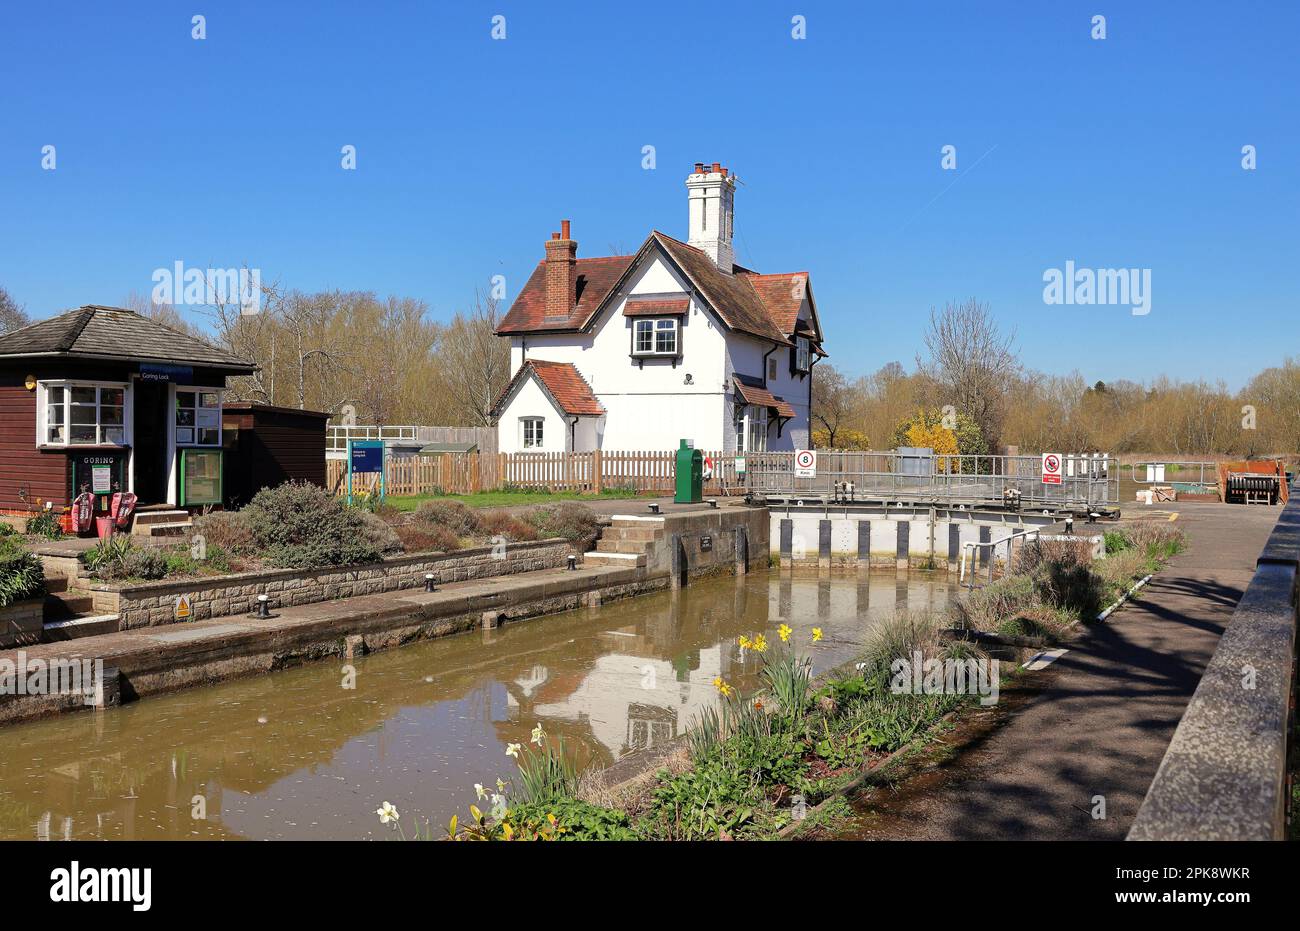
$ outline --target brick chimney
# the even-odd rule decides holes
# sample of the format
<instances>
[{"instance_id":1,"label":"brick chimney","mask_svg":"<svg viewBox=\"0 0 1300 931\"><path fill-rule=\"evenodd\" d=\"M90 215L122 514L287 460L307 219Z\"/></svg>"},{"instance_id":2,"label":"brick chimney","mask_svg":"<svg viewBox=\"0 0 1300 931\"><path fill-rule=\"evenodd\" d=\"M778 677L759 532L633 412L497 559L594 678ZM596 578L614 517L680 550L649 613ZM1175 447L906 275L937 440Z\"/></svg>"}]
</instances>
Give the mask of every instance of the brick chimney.
<instances>
[{"instance_id":1,"label":"brick chimney","mask_svg":"<svg viewBox=\"0 0 1300 931\"><path fill-rule=\"evenodd\" d=\"M709 163L694 163L694 170L687 178L689 213L689 230L688 243L708 253L722 271L729 274L733 271L734 255L732 240L734 221L734 198L736 178L726 167L717 162Z\"/></svg>"},{"instance_id":2,"label":"brick chimney","mask_svg":"<svg viewBox=\"0 0 1300 931\"><path fill-rule=\"evenodd\" d=\"M576 259L577 243L570 238L570 220L563 219L560 233L554 233L546 243L545 276L545 316L550 317L570 317L575 304L576 280Z\"/></svg>"}]
</instances>

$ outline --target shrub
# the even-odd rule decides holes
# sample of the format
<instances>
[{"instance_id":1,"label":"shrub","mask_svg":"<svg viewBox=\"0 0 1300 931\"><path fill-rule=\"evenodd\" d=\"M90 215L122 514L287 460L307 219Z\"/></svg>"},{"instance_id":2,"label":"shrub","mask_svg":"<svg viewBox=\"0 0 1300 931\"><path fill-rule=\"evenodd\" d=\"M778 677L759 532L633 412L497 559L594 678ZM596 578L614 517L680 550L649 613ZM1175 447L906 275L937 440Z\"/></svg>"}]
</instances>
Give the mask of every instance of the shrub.
<instances>
[{"instance_id":1,"label":"shrub","mask_svg":"<svg viewBox=\"0 0 1300 931\"><path fill-rule=\"evenodd\" d=\"M309 568L352 565L377 561L382 554L367 535L361 511L349 507L340 499L330 495L322 487L306 482L287 482L281 485L259 491L241 513L270 564L284 567Z\"/></svg>"},{"instance_id":2,"label":"shrub","mask_svg":"<svg viewBox=\"0 0 1300 931\"><path fill-rule=\"evenodd\" d=\"M439 552L453 552L461 548L460 538L445 527L426 527L413 523L397 525L394 529L406 553Z\"/></svg>"},{"instance_id":3,"label":"shrub","mask_svg":"<svg viewBox=\"0 0 1300 931\"><path fill-rule=\"evenodd\" d=\"M377 552L384 555L399 553L403 551L403 542L393 528L376 512L363 510L357 512L361 520L361 531L368 543L374 547Z\"/></svg>"},{"instance_id":4,"label":"shrub","mask_svg":"<svg viewBox=\"0 0 1300 931\"><path fill-rule=\"evenodd\" d=\"M0 533L0 607L42 595L45 590L43 566L40 559L24 547L20 538L10 528L9 532Z\"/></svg>"},{"instance_id":5,"label":"shrub","mask_svg":"<svg viewBox=\"0 0 1300 931\"><path fill-rule=\"evenodd\" d=\"M599 517L587 506L574 502L567 502L554 506L539 507L525 513L522 518L535 527L541 537L560 537L567 540L575 552L585 552L593 547L600 532L601 525Z\"/></svg>"},{"instance_id":6,"label":"shrub","mask_svg":"<svg viewBox=\"0 0 1300 931\"><path fill-rule=\"evenodd\" d=\"M139 546L126 536L115 536L101 541L82 555L83 562L96 578L107 581L130 579L158 580L165 577L168 572L168 555L160 549L152 546Z\"/></svg>"},{"instance_id":7,"label":"shrub","mask_svg":"<svg viewBox=\"0 0 1300 931\"><path fill-rule=\"evenodd\" d=\"M539 533L537 527L504 511L495 511L483 515L479 521L480 529L483 534L494 537L499 536L510 542L530 541L538 539Z\"/></svg>"},{"instance_id":8,"label":"shrub","mask_svg":"<svg viewBox=\"0 0 1300 931\"><path fill-rule=\"evenodd\" d=\"M226 511L215 511L197 518L194 522L195 532L203 537L207 547L217 546L231 553L249 553L256 549L256 541L251 527L242 512Z\"/></svg>"},{"instance_id":9,"label":"shrub","mask_svg":"<svg viewBox=\"0 0 1300 931\"><path fill-rule=\"evenodd\" d=\"M57 514L52 510L43 509L27 517L26 532L31 535L44 537L53 540L60 539L64 534Z\"/></svg>"},{"instance_id":10,"label":"shrub","mask_svg":"<svg viewBox=\"0 0 1300 931\"><path fill-rule=\"evenodd\" d=\"M415 513L414 521L428 528L443 527L459 537L466 537L478 531L479 527L478 515L473 509L458 501L432 501L421 504Z\"/></svg>"},{"instance_id":11,"label":"shrub","mask_svg":"<svg viewBox=\"0 0 1300 931\"><path fill-rule=\"evenodd\" d=\"M513 806L508 812L507 821L531 831L540 830L550 815L554 816L560 829L557 835L559 840L637 840L639 835L631 828L629 816L625 812L594 805L573 798L564 798L545 804L525 802Z\"/></svg>"},{"instance_id":12,"label":"shrub","mask_svg":"<svg viewBox=\"0 0 1300 931\"><path fill-rule=\"evenodd\" d=\"M1144 521L1126 528L1123 532L1130 545L1154 560L1163 560L1182 551L1186 542L1181 532L1167 523Z\"/></svg>"}]
</instances>

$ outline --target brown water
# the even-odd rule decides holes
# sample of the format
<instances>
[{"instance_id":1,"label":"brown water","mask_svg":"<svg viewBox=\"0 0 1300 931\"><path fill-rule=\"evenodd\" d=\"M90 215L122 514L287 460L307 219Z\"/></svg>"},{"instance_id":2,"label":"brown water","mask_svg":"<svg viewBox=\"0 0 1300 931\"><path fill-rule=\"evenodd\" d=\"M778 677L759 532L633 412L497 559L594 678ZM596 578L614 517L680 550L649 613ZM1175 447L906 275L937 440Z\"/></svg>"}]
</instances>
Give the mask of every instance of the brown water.
<instances>
[{"instance_id":1,"label":"brown water","mask_svg":"<svg viewBox=\"0 0 1300 931\"><path fill-rule=\"evenodd\" d=\"M332 661L162 696L108 711L79 713L0 729L0 837L17 839L360 838L390 836L374 813L385 799L397 807L408 830L418 818L441 826L475 800L473 784L509 780L516 765L504 752L510 741L529 746L530 731L539 723L550 737L562 735L583 763L605 763L680 735L699 711L717 700L717 675L746 692L757 685L753 651L743 660L735 638L764 631L772 643L781 622L795 628L794 640L822 671L856 656L871 627L901 609L941 609L952 591L946 581L881 574L816 577L756 573L697 583L675 596L667 592L395 649L355 661L355 689L345 689L342 661ZM812 627L822 627L825 640L812 647ZM196 796L207 810L194 818Z\"/></svg>"}]
</instances>

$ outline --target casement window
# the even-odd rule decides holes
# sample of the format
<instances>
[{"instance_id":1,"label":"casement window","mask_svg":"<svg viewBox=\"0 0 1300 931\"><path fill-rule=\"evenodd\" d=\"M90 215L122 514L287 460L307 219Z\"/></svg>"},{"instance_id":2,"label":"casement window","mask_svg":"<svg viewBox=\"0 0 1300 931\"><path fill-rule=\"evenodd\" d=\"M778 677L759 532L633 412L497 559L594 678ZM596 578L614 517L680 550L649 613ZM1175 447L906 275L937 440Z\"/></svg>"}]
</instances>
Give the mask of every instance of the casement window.
<instances>
[{"instance_id":1,"label":"casement window","mask_svg":"<svg viewBox=\"0 0 1300 931\"><path fill-rule=\"evenodd\" d=\"M795 366L797 372L808 372L810 369L810 343L807 337L796 337Z\"/></svg>"},{"instance_id":2,"label":"casement window","mask_svg":"<svg viewBox=\"0 0 1300 931\"><path fill-rule=\"evenodd\" d=\"M769 419L769 408L756 405L744 405L736 421L737 452L766 452L766 447Z\"/></svg>"},{"instance_id":3,"label":"casement window","mask_svg":"<svg viewBox=\"0 0 1300 931\"><path fill-rule=\"evenodd\" d=\"M526 449L538 449L543 447L543 431L544 419L539 417L525 417L520 419L522 435L522 447Z\"/></svg>"},{"instance_id":4,"label":"casement window","mask_svg":"<svg viewBox=\"0 0 1300 931\"><path fill-rule=\"evenodd\" d=\"M775 381L778 376L778 369L777 358L773 357L769 357L767 367L767 381Z\"/></svg>"},{"instance_id":5,"label":"casement window","mask_svg":"<svg viewBox=\"0 0 1300 931\"><path fill-rule=\"evenodd\" d=\"M176 403L175 442L177 446L219 446L221 442L221 392L212 390L178 387L176 391Z\"/></svg>"},{"instance_id":6,"label":"casement window","mask_svg":"<svg viewBox=\"0 0 1300 931\"><path fill-rule=\"evenodd\" d=\"M635 322L633 354L639 356L675 356L679 354L679 321L675 318L639 318Z\"/></svg>"},{"instance_id":7,"label":"casement window","mask_svg":"<svg viewBox=\"0 0 1300 931\"><path fill-rule=\"evenodd\" d=\"M126 441L125 403L126 385L59 382L39 384L41 400L38 416L39 443L43 445L66 446L124 445Z\"/></svg>"}]
</instances>

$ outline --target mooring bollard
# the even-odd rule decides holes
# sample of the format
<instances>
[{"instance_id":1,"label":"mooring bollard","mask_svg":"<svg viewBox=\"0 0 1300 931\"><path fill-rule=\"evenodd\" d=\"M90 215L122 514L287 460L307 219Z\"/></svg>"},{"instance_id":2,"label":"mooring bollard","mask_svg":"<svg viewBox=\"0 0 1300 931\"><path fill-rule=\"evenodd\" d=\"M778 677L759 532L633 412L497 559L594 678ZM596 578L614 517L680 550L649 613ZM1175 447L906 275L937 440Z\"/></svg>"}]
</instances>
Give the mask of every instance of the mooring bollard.
<instances>
[{"instance_id":1,"label":"mooring bollard","mask_svg":"<svg viewBox=\"0 0 1300 931\"><path fill-rule=\"evenodd\" d=\"M1065 534L1073 534L1073 527L1074 521L1072 515L1066 517L1065 522Z\"/></svg>"},{"instance_id":2,"label":"mooring bollard","mask_svg":"<svg viewBox=\"0 0 1300 931\"><path fill-rule=\"evenodd\" d=\"M660 514L660 505L657 503L653 503L648 505L649 511L653 514Z\"/></svg>"},{"instance_id":3,"label":"mooring bollard","mask_svg":"<svg viewBox=\"0 0 1300 931\"><path fill-rule=\"evenodd\" d=\"M567 557L568 569L571 571L576 571L577 565L577 559L576 555L568 555Z\"/></svg>"},{"instance_id":4,"label":"mooring bollard","mask_svg":"<svg viewBox=\"0 0 1300 931\"><path fill-rule=\"evenodd\" d=\"M707 503L711 509L718 509L718 503L716 499L707 499Z\"/></svg>"},{"instance_id":5,"label":"mooring bollard","mask_svg":"<svg viewBox=\"0 0 1300 931\"><path fill-rule=\"evenodd\" d=\"M265 594L259 594L256 599L256 603L254 616L259 619L269 619L271 616L269 608L269 597Z\"/></svg>"},{"instance_id":6,"label":"mooring bollard","mask_svg":"<svg viewBox=\"0 0 1300 931\"><path fill-rule=\"evenodd\" d=\"M436 591L434 580L435 577L433 573L426 573L424 577L425 584L424 588L425 592L432 592Z\"/></svg>"}]
</instances>

